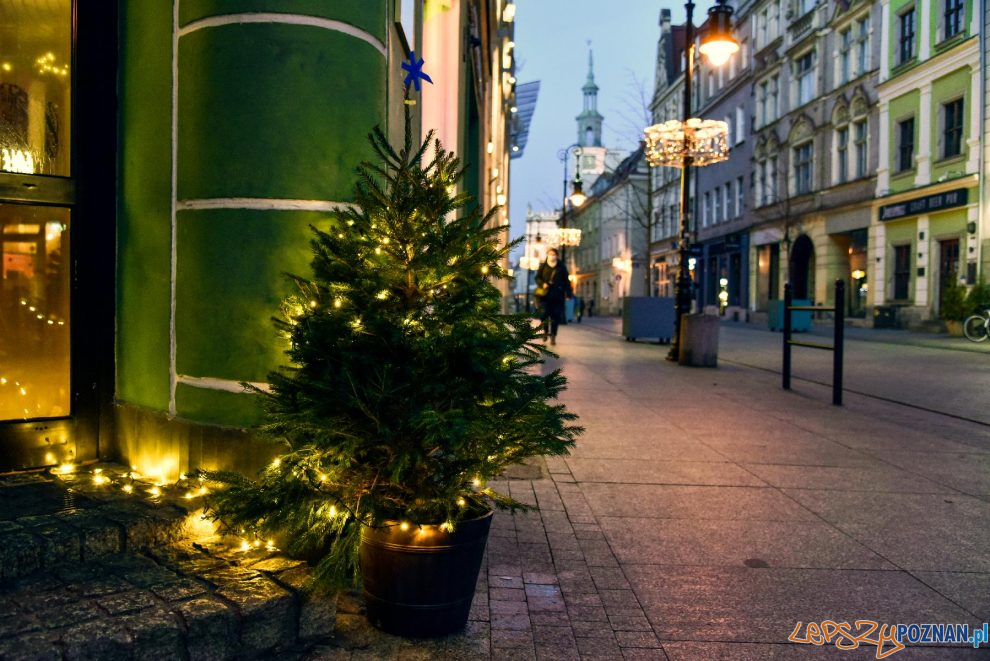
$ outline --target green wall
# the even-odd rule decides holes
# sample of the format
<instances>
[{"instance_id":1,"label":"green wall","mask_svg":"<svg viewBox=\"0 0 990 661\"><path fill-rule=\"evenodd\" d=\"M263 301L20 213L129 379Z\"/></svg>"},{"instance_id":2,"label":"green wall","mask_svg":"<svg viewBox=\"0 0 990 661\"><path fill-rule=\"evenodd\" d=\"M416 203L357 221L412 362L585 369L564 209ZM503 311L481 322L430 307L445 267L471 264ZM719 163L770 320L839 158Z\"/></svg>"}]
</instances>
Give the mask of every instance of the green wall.
<instances>
[{"instance_id":1,"label":"green wall","mask_svg":"<svg viewBox=\"0 0 990 661\"><path fill-rule=\"evenodd\" d=\"M917 156L919 147L920 105L920 93L917 89L906 94L891 100L889 104L889 144L888 162L891 166L890 191L894 193L913 189L916 172L916 167L899 174L893 170L897 163L898 143L898 122L910 116L915 117L915 155Z\"/></svg>"},{"instance_id":2,"label":"green wall","mask_svg":"<svg viewBox=\"0 0 990 661\"><path fill-rule=\"evenodd\" d=\"M310 227L330 222L326 212L285 208L284 200L345 202L351 199L355 165L372 155L365 138L374 125L386 123L387 57L365 39L345 33L352 25L384 44L389 14L386 0L329 3L321 0L183 0L180 5L176 163L175 268L172 272L172 3L121 0L121 194L118 245L118 401L167 414L172 396L170 385L171 288L174 277L175 374L226 381L266 381L268 372L284 362L283 348L270 321L290 288L283 272L308 272ZM258 422L255 396L195 386L179 382L173 391L177 417L205 424L244 427ZM198 21L213 16L265 12L303 15L286 22L207 24ZM237 198L255 198L247 206Z\"/></svg>"},{"instance_id":3,"label":"green wall","mask_svg":"<svg viewBox=\"0 0 990 661\"><path fill-rule=\"evenodd\" d=\"M932 133L932 180L937 181L942 176L958 176L965 173L968 150L967 143L971 132L970 111L971 96L969 92L971 88L971 76L968 66L932 82L932 105L931 114L932 120L930 129ZM963 97L963 127L961 155L943 160L941 158L941 103L958 98Z\"/></svg>"},{"instance_id":4,"label":"green wall","mask_svg":"<svg viewBox=\"0 0 990 661\"><path fill-rule=\"evenodd\" d=\"M172 3L125 0L120 3L120 140L117 279L116 399L158 410L167 410L170 398L169 377L171 198L171 89Z\"/></svg>"}]
</instances>

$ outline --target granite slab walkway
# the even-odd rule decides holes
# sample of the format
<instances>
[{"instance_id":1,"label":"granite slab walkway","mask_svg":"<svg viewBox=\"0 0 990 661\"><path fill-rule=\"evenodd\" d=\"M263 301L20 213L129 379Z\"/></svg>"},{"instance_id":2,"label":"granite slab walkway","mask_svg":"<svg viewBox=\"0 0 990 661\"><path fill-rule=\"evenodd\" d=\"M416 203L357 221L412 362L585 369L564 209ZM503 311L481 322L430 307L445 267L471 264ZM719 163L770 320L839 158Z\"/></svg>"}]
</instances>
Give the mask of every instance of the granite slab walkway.
<instances>
[{"instance_id":1,"label":"granite slab walkway","mask_svg":"<svg viewBox=\"0 0 990 661\"><path fill-rule=\"evenodd\" d=\"M587 432L572 455L516 468L496 486L541 508L537 513L496 515L468 627L459 635L428 641L394 638L370 628L358 595L341 594L336 601L336 630L331 637L333 610L309 611L284 573L292 566L251 554L210 567L203 548L180 546L168 524L144 529L114 518L107 536L98 500L70 503L80 519L38 522L28 499L4 506L0 487L0 536L21 535L35 543L21 556L0 543L0 566L16 568L0 593L0 658L47 658L26 651L49 651L51 658L176 658L369 659L618 660L873 659L878 650L864 642L854 651L788 641L797 624L870 620L881 624L956 623L980 626L990 619L990 435L988 427L850 394L843 408L831 407L829 389L804 382L785 394L773 374L727 363L715 370L682 368L665 362L666 347L629 342L590 327L571 325L562 329L556 349L571 386L562 399L579 414ZM958 644L915 644L887 659L988 659L988 649ZM200 598L222 610L198 629L177 608ZM87 609L92 618L63 620L72 607ZM114 557L127 548L138 552L139 560ZM269 585L262 599L246 587ZM160 585L141 578L146 570L159 576Z\"/></svg>"},{"instance_id":2,"label":"granite slab walkway","mask_svg":"<svg viewBox=\"0 0 990 661\"><path fill-rule=\"evenodd\" d=\"M436 641L410 641L379 634L367 626L356 600L339 609L336 640L313 650L306 659L665 659L670 661L776 659L873 659L878 649L865 643L854 651L787 641L798 622L873 620L879 623L963 623L981 627L990 617L990 428L849 394L844 408L831 407L829 389L804 383L785 394L774 374L728 364L714 370L683 368L665 362L666 347L634 343L583 325L563 327L556 349L571 384L563 400L579 414L588 431L571 457L546 460L539 475L500 484L518 498L541 505L538 513L496 516L469 626L464 634ZM986 646L916 644L887 659L981 659L990 657Z\"/></svg>"}]
</instances>

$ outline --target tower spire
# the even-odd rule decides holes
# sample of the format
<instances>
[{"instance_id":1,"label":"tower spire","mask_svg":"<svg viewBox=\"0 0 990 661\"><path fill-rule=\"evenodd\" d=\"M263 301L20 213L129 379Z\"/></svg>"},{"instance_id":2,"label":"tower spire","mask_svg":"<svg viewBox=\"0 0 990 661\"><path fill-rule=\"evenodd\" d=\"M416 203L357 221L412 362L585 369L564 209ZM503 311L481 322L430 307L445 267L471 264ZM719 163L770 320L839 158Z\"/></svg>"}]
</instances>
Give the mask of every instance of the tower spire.
<instances>
[{"instance_id":1,"label":"tower spire","mask_svg":"<svg viewBox=\"0 0 990 661\"><path fill-rule=\"evenodd\" d=\"M583 147L602 147L601 133L603 118L597 110L597 94L599 89L594 80L594 68L593 53L590 40L588 40L588 73L586 82L582 89L584 99L582 113L577 116L578 130L578 143Z\"/></svg>"},{"instance_id":2,"label":"tower spire","mask_svg":"<svg viewBox=\"0 0 990 661\"><path fill-rule=\"evenodd\" d=\"M591 40L587 40L588 50L588 71L587 84L594 85L593 58L593 52L591 46Z\"/></svg>"}]
</instances>

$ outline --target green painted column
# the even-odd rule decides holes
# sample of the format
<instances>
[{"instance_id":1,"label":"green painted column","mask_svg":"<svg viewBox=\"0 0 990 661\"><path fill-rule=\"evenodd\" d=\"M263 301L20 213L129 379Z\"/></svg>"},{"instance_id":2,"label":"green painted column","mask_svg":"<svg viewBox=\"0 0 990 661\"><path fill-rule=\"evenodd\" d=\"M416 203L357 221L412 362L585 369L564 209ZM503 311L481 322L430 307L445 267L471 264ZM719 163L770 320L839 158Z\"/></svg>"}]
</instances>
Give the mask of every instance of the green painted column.
<instances>
[{"instance_id":1,"label":"green painted column","mask_svg":"<svg viewBox=\"0 0 990 661\"><path fill-rule=\"evenodd\" d=\"M255 397L240 392L239 381L263 383L285 356L271 321L289 287L282 272L308 273L310 224L327 224L329 207L350 200L356 164L371 156L365 135L386 117L388 3L384 0L327 3L323 0L176 0L178 7L135 0L123 0L121 198L118 270L118 400L171 416L209 425L248 427L259 419Z\"/></svg>"}]
</instances>

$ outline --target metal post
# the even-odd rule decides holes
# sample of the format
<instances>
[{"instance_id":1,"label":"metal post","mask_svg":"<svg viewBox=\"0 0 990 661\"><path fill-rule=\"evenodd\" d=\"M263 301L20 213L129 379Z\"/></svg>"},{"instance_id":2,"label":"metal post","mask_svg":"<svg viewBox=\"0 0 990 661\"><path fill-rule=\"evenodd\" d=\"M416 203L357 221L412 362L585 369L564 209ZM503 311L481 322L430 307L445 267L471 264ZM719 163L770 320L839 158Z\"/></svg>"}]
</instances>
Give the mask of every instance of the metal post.
<instances>
[{"instance_id":1,"label":"metal post","mask_svg":"<svg viewBox=\"0 0 990 661\"><path fill-rule=\"evenodd\" d=\"M688 266L688 228L691 158L689 154L689 140L687 130L684 131L685 151L680 183L680 220L678 241L679 257L678 274L675 287L675 321L673 337L667 359L671 361L679 361L680 335L683 316L690 312L691 302L691 279ZM685 31L686 57L684 77L684 88L683 119L685 127L691 116L692 87L694 60L694 39L693 16L694 2L688 1L685 5L686 12Z\"/></svg>"},{"instance_id":2,"label":"metal post","mask_svg":"<svg viewBox=\"0 0 990 661\"><path fill-rule=\"evenodd\" d=\"M791 349L792 325L791 308L793 301L793 293L791 283L786 283L784 288L783 323L783 350L782 369L783 389L790 390L791 362Z\"/></svg>"},{"instance_id":3,"label":"metal post","mask_svg":"<svg viewBox=\"0 0 990 661\"><path fill-rule=\"evenodd\" d=\"M567 193L567 185L568 181L567 170L567 159L569 148L564 150L563 165L564 176L563 177L563 191L560 229L566 229L567 225L566 215L568 198ZM562 240L559 246L560 255L559 253L560 262L566 270L567 267L566 250L566 245Z\"/></svg>"},{"instance_id":4,"label":"metal post","mask_svg":"<svg viewBox=\"0 0 990 661\"><path fill-rule=\"evenodd\" d=\"M532 273L533 275L532 269L527 269L526 284L526 296L525 298L526 312L531 312L531 301L530 297L531 295Z\"/></svg>"},{"instance_id":5,"label":"metal post","mask_svg":"<svg viewBox=\"0 0 990 661\"><path fill-rule=\"evenodd\" d=\"M844 342L845 302L845 283L843 279L837 279L835 283L835 299L833 357L833 405L842 406L843 364Z\"/></svg>"}]
</instances>

